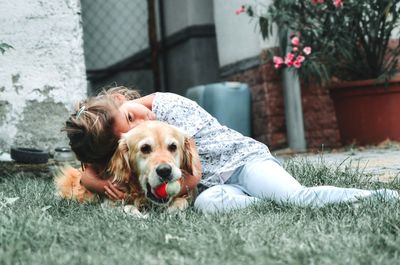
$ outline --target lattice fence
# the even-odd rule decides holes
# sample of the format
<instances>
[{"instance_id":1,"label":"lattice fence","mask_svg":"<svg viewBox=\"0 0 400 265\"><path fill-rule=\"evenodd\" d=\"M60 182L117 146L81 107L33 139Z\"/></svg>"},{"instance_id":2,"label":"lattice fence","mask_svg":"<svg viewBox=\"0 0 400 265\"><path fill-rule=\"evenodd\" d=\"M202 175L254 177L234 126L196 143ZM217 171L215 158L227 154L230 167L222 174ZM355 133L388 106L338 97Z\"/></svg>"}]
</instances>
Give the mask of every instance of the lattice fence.
<instances>
[{"instance_id":1,"label":"lattice fence","mask_svg":"<svg viewBox=\"0 0 400 265\"><path fill-rule=\"evenodd\" d=\"M95 91L104 86L113 85L117 85L136 86L145 90L152 90L152 72L150 63L147 54L149 53L148 20L148 12L147 1L141 0L81 0L82 10L82 21L84 37L84 46L86 67L89 81L91 82L92 88Z\"/></svg>"}]
</instances>

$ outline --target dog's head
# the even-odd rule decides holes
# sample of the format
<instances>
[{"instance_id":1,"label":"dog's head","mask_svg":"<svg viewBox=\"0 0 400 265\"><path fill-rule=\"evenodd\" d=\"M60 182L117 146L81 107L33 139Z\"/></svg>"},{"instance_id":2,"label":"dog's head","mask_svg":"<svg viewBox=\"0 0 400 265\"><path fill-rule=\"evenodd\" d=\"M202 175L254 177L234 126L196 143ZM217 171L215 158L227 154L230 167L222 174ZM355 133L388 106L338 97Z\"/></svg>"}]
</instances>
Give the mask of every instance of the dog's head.
<instances>
[{"instance_id":1,"label":"dog's head","mask_svg":"<svg viewBox=\"0 0 400 265\"><path fill-rule=\"evenodd\" d=\"M118 182L130 182L130 176L137 177L138 182L146 197L153 202L160 204L164 204L169 202L171 198L166 199L158 198L154 193L154 189L162 183L177 180L182 176L181 168L191 174L199 174L197 166L199 159L192 139L188 137L176 128L160 121L145 121L134 128L127 133L122 135L117 150L111 160L109 167L110 172Z\"/></svg>"}]
</instances>

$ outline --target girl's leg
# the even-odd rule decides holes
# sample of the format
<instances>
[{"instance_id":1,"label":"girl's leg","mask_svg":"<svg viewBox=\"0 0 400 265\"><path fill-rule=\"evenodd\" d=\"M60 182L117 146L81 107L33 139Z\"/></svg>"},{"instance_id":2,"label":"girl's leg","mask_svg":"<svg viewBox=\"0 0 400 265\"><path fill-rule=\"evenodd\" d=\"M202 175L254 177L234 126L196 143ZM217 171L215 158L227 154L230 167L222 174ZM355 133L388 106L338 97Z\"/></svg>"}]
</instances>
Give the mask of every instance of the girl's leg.
<instances>
[{"instance_id":1,"label":"girl's leg","mask_svg":"<svg viewBox=\"0 0 400 265\"><path fill-rule=\"evenodd\" d=\"M393 190L365 190L350 188L341 188L330 186L304 187L296 180L283 168L279 164L272 160L256 162L247 164L241 169L240 174L235 174L226 183L239 185L245 193L258 198L262 198L271 199L278 202L287 202L302 206L323 206L327 204L343 202L354 202L360 199L375 196L381 196L387 199L400 199L398 192Z\"/></svg>"},{"instance_id":2,"label":"girl's leg","mask_svg":"<svg viewBox=\"0 0 400 265\"><path fill-rule=\"evenodd\" d=\"M234 209L244 208L258 201L259 199L248 195L244 193L243 189L237 185L232 184L221 184L209 188L199 194L195 201L194 206L196 209L205 213L212 213L228 211Z\"/></svg>"}]
</instances>

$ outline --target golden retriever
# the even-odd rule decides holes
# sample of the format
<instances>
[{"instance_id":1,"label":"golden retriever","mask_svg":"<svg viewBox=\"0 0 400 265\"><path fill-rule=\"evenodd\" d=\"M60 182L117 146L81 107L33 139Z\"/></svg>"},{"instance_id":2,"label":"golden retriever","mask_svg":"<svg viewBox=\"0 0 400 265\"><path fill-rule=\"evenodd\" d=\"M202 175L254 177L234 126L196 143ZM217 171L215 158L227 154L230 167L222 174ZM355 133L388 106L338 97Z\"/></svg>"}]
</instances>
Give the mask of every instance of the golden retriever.
<instances>
[{"instance_id":1,"label":"golden retriever","mask_svg":"<svg viewBox=\"0 0 400 265\"><path fill-rule=\"evenodd\" d=\"M201 169L199 157L193 140L175 127L159 121L144 121L128 132L122 135L117 148L108 166L108 171L113 178L113 182L127 187L129 195L129 212L135 215L140 215L141 208L149 201L159 205L167 206L169 211L182 210L187 208L188 204L187 199L191 198L195 195L195 191L187 191L191 194L179 197L160 198L155 192L156 188L163 183L177 181L184 185L184 178L182 172L201 178ZM60 196L64 198L74 199L81 202L93 200L96 196L80 185L80 179L81 175L79 171L70 167L63 169L60 175L56 176L55 181L56 187Z\"/></svg>"}]
</instances>

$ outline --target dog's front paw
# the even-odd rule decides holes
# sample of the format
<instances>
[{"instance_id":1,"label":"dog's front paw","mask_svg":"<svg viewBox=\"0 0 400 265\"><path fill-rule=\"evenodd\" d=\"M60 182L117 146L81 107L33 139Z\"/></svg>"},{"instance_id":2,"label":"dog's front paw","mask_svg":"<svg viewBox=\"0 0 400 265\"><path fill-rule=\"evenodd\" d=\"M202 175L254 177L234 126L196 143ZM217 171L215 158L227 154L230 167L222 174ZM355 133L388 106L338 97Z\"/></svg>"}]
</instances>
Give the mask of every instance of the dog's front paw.
<instances>
[{"instance_id":1,"label":"dog's front paw","mask_svg":"<svg viewBox=\"0 0 400 265\"><path fill-rule=\"evenodd\" d=\"M123 207L123 211L130 216L137 218L145 219L149 216L146 214L144 214L141 212L139 210L136 206L132 205L126 205Z\"/></svg>"},{"instance_id":2,"label":"dog's front paw","mask_svg":"<svg viewBox=\"0 0 400 265\"><path fill-rule=\"evenodd\" d=\"M167 212L170 213L174 213L179 211L183 211L188 208L189 204L186 198L175 198L172 203L167 209Z\"/></svg>"}]
</instances>

